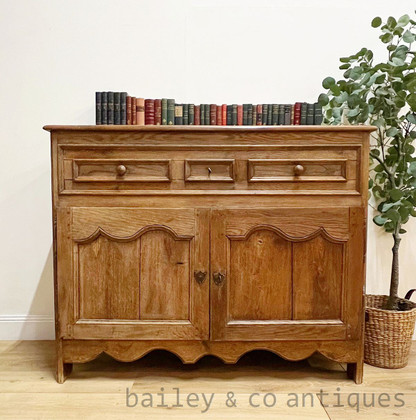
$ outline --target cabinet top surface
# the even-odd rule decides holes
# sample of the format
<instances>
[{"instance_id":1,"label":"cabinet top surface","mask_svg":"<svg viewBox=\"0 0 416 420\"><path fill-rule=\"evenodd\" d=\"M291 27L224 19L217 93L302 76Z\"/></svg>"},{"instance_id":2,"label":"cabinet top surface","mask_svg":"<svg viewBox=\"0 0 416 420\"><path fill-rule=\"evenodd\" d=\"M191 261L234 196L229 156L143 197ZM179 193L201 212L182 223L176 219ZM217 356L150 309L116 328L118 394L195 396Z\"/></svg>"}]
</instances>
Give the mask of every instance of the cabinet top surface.
<instances>
[{"instance_id":1,"label":"cabinet top surface","mask_svg":"<svg viewBox=\"0 0 416 420\"><path fill-rule=\"evenodd\" d=\"M45 125L43 129L49 131L82 131L105 132L119 131L124 132L230 132L234 131L261 132L352 132L370 132L377 129L375 126L363 125L317 126L297 125L275 126L160 126L150 125L146 126L128 125Z\"/></svg>"}]
</instances>

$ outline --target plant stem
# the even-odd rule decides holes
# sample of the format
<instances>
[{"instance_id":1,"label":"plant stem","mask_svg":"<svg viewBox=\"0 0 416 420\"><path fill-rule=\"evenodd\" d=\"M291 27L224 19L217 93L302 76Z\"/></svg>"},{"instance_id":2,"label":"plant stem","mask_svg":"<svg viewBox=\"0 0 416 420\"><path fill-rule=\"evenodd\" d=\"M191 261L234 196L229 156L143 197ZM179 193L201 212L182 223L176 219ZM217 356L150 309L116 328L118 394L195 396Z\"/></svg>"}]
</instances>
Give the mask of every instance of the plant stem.
<instances>
[{"instance_id":1,"label":"plant stem","mask_svg":"<svg viewBox=\"0 0 416 420\"><path fill-rule=\"evenodd\" d=\"M393 233L394 244L392 250L393 257L392 260L391 279L390 288L390 292L388 301L386 309L391 310L396 310L397 308L398 289L399 281L399 248L401 239L399 233L399 229L396 229L395 233Z\"/></svg>"}]
</instances>

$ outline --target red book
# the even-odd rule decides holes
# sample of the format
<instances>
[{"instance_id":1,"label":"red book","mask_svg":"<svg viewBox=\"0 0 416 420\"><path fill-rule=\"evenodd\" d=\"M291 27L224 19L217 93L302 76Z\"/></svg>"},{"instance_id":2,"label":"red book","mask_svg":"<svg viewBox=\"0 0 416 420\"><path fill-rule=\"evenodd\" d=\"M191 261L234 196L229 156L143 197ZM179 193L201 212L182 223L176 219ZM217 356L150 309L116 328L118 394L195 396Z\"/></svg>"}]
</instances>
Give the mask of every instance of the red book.
<instances>
[{"instance_id":1,"label":"red book","mask_svg":"<svg viewBox=\"0 0 416 420\"><path fill-rule=\"evenodd\" d=\"M195 105L194 108L194 125L200 125L200 105Z\"/></svg>"},{"instance_id":2,"label":"red book","mask_svg":"<svg viewBox=\"0 0 416 420\"><path fill-rule=\"evenodd\" d=\"M136 98L136 124L139 125L145 125L145 116L144 103L144 99L142 98Z\"/></svg>"},{"instance_id":3,"label":"red book","mask_svg":"<svg viewBox=\"0 0 416 420\"><path fill-rule=\"evenodd\" d=\"M243 107L242 105L238 105L237 108L237 125L243 125Z\"/></svg>"},{"instance_id":4,"label":"red book","mask_svg":"<svg viewBox=\"0 0 416 420\"><path fill-rule=\"evenodd\" d=\"M222 108L219 104L216 108L216 113L217 125L222 125Z\"/></svg>"},{"instance_id":5,"label":"red book","mask_svg":"<svg viewBox=\"0 0 416 420\"><path fill-rule=\"evenodd\" d=\"M154 121L155 125L161 125L162 123L162 106L161 99L155 99L154 102L154 114L155 112Z\"/></svg>"},{"instance_id":6,"label":"red book","mask_svg":"<svg viewBox=\"0 0 416 420\"><path fill-rule=\"evenodd\" d=\"M217 125L217 116L216 112L217 110L217 106L215 104L211 104L210 107L210 125Z\"/></svg>"},{"instance_id":7,"label":"red book","mask_svg":"<svg viewBox=\"0 0 416 420\"><path fill-rule=\"evenodd\" d=\"M132 109L132 98L129 96L127 96L126 101L126 123L127 125L131 125Z\"/></svg>"},{"instance_id":8,"label":"red book","mask_svg":"<svg viewBox=\"0 0 416 420\"><path fill-rule=\"evenodd\" d=\"M228 105L224 104L222 106L222 125L226 125L227 123L227 106Z\"/></svg>"},{"instance_id":9,"label":"red book","mask_svg":"<svg viewBox=\"0 0 416 420\"><path fill-rule=\"evenodd\" d=\"M256 125L262 125L262 106L260 103L258 106L257 104L256 119Z\"/></svg>"},{"instance_id":10,"label":"red book","mask_svg":"<svg viewBox=\"0 0 416 420\"><path fill-rule=\"evenodd\" d=\"M131 123L132 125L136 125L137 123L137 116L136 109L137 99L136 97L132 97L131 100L131 110L132 108Z\"/></svg>"},{"instance_id":11,"label":"red book","mask_svg":"<svg viewBox=\"0 0 416 420\"><path fill-rule=\"evenodd\" d=\"M155 100L151 99L146 99L144 102L145 121L145 125L154 125L155 123Z\"/></svg>"}]
</instances>

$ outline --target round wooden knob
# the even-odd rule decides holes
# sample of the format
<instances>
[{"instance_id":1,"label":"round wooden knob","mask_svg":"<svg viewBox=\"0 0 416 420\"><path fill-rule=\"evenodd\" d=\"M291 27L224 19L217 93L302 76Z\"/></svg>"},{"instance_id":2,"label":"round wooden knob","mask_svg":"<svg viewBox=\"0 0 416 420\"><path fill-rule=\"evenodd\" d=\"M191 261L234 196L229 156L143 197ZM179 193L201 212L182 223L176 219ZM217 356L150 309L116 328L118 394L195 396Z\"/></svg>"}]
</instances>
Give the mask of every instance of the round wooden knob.
<instances>
[{"instance_id":1,"label":"round wooden knob","mask_svg":"<svg viewBox=\"0 0 416 420\"><path fill-rule=\"evenodd\" d=\"M120 176L124 176L126 174L127 170L126 166L125 166L121 164L122 165L118 165L116 169L117 170L117 174Z\"/></svg>"},{"instance_id":2,"label":"round wooden knob","mask_svg":"<svg viewBox=\"0 0 416 420\"><path fill-rule=\"evenodd\" d=\"M295 166L294 167L294 174L298 176L299 175L303 174L304 171L304 167L301 165L297 165Z\"/></svg>"}]
</instances>

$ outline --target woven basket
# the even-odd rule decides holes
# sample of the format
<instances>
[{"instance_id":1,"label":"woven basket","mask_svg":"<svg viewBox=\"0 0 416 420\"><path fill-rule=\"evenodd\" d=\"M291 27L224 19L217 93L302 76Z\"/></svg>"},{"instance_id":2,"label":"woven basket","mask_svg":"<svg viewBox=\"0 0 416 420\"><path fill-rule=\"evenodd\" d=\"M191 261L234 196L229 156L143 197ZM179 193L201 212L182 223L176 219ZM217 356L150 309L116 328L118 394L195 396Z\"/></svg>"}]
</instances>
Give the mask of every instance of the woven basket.
<instances>
[{"instance_id":1,"label":"woven basket","mask_svg":"<svg viewBox=\"0 0 416 420\"><path fill-rule=\"evenodd\" d=\"M369 364L379 367L392 369L405 367L408 363L413 333L415 328L416 314L416 304L407 299L399 299L399 305L408 309L403 311L393 311L381 309L388 300L388 296L382 295L366 295L365 299L366 303L366 316L365 329L364 352L364 361Z\"/></svg>"}]
</instances>

